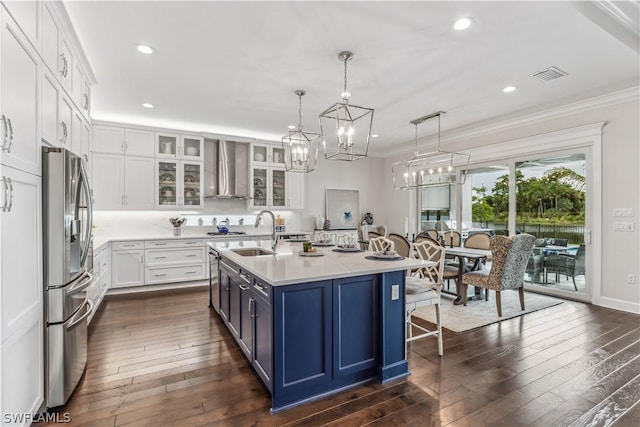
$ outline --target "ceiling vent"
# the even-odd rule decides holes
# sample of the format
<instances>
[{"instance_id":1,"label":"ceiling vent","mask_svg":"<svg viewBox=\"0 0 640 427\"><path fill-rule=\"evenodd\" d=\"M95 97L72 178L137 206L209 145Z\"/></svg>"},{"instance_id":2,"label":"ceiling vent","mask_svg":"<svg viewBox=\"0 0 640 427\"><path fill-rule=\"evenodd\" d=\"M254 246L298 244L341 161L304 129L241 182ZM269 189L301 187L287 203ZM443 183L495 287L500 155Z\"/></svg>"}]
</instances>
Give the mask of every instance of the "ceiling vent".
<instances>
[{"instance_id":1,"label":"ceiling vent","mask_svg":"<svg viewBox=\"0 0 640 427\"><path fill-rule=\"evenodd\" d=\"M546 83L558 79L569 74L555 67L549 67L542 70L529 75Z\"/></svg>"}]
</instances>

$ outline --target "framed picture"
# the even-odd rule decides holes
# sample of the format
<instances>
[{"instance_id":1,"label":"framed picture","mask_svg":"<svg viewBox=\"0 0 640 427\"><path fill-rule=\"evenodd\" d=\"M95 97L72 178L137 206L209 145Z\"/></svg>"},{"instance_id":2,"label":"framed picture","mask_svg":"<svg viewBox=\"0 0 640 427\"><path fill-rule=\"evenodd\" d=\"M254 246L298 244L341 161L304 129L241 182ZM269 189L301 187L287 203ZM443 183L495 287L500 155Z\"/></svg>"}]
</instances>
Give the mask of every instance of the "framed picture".
<instances>
[{"instance_id":1,"label":"framed picture","mask_svg":"<svg viewBox=\"0 0 640 427\"><path fill-rule=\"evenodd\" d=\"M359 206L359 190L354 190L326 189L326 217L330 222L330 229L357 229L360 217Z\"/></svg>"}]
</instances>

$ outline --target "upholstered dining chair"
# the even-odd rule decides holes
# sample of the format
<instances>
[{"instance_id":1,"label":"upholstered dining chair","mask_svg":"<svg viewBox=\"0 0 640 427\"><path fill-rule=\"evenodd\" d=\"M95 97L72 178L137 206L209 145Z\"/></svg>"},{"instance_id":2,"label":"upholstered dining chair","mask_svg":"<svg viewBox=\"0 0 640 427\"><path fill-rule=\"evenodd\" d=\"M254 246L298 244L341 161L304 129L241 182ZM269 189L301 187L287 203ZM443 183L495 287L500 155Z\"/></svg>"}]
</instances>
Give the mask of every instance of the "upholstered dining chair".
<instances>
[{"instance_id":1,"label":"upholstered dining chair","mask_svg":"<svg viewBox=\"0 0 640 427\"><path fill-rule=\"evenodd\" d=\"M415 243L419 243L428 240L436 243L439 244L439 242L437 236L435 237L431 237L431 235L424 232L422 232L415 237L414 242Z\"/></svg>"},{"instance_id":2,"label":"upholstered dining chair","mask_svg":"<svg viewBox=\"0 0 640 427\"><path fill-rule=\"evenodd\" d=\"M406 299L406 311L407 343L412 341L430 336L436 336L438 341L438 355L443 356L443 346L442 331L440 311L440 297L442 281L442 275L444 268L444 249L438 244L427 240L413 245L419 259L436 262L433 266L421 268L419 277L409 276L406 277L405 295ZM430 305L435 305L436 315L436 329L432 331L422 326L412 322L412 315L417 308ZM413 335L413 327L423 332L418 335Z\"/></svg>"},{"instance_id":3,"label":"upholstered dining chair","mask_svg":"<svg viewBox=\"0 0 640 427\"><path fill-rule=\"evenodd\" d=\"M373 238L369 240L369 248L374 252L379 252L387 250L395 250L395 246L393 241L388 239L383 236L379 236Z\"/></svg>"},{"instance_id":4,"label":"upholstered dining chair","mask_svg":"<svg viewBox=\"0 0 640 427\"><path fill-rule=\"evenodd\" d=\"M409 241L403 236L399 234L395 233L389 233L388 239L392 241L394 244L395 249L398 254L405 257L409 257L411 254L411 245Z\"/></svg>"},{"instance_id":5,"label":"upholstered dining chair","mask_svg":"<svg viewBox=\"0 0 640 427\"><path fill-rule=\"evenodd\" d=\"M442 234L444 240L445 246L452 246L457 247L461 246L461 235L458 231L452 230L443 233L443 236Z\"/></svg>"},{"instance_id":6,"label":"upholstered dining chair","mask_svg":"<svg viewBox=\"0 0 640 427\"><path fill-rule=\"evenodd\" d=\"M467 290L469 285L486 288L486 299L488 302L489 290L494 290L496 294L496 304L498 315L502 317L501 297L500 293L504 290L518 289L521 309L525 310L523 285L525 269L535 240L534 236L523 233L512 237L496 236L491 240L491 250L493 258L491 269L487 272L486 270L469 272L462 275L462 300L465 307L467 302Z\"/></svg>"}]
</instances>

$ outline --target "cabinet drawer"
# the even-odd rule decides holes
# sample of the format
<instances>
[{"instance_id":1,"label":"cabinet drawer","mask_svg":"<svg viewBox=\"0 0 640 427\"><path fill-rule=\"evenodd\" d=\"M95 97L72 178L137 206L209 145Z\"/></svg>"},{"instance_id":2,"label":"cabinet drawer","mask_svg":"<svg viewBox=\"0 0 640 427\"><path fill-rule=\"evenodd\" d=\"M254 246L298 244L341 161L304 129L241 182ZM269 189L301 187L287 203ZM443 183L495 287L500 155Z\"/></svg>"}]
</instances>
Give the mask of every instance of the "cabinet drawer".
<instances>
[{"instance_id":1,"label":"cabinet drawer","mask_svg":"<svg viewBox=\"0 0 640 427\"><path fill-rule=\"evenodd\" d=\"M128 241L126 242L116 242L112 243L112 250L122 250L143 249L144 247L144 242L142 241Z\"/></svg>"},{"instance_id":2,"label":"cabinet drawer","mask_svg":"<svg viewBox=\"0 0 640 427\"><path fill-rule=\"evenodd\" d=\"M163 265L197 263L205 263L205 249L203 248L181 249L151 250L146 250L146 266Z\"/></svg>"},{"instance_id":3,"label":"cabinet drawer","mask_svg":"<svg viewBox=\"0 0 640 427\"><path fill-rule=\"evenodd\" d=\"M253 289L255 294L269 304L271 304L271 286L264 282L258 279L254 278L253 281Z\"/></svg>"},{"instance_id":4,"label":"cabinet drawer","mask_svg":"<svg viewBox=\"0 0 640 427\"><path fill-rule=\"evenodd\" d=\"M203 246L205 245L204 239L187 239L183 240L167 240L145 241L145 249L150 249L159 248L157 249L166 248L183 248Z\"/></svg>"},{"instance_id":5,"label":"cabinet drawer","mask_svg":"<svg viewBox=\"0 0 640 427\"><path fill-rule=\"evenodd\" d=\"M175 267L151 268L146 269L146 284L151 284L180 281L201 280L205 279L204 268L204 264L200 264L196 265Z\"/></svg>"}]
</instances>

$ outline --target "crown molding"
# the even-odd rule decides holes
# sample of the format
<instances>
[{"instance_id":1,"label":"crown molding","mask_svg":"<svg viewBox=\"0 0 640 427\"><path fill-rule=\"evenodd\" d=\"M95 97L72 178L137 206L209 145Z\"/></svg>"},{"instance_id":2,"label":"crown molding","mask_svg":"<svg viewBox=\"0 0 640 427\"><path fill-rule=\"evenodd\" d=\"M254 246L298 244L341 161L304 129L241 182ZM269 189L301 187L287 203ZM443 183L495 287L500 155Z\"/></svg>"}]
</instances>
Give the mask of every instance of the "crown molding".
<instances>
[{"instance_id":1,"label":"crown molding","mask_svg":"<svg viewBox=\"0 0 640 427\"><path fill-rule=\"evenodd\" d=\"M445 143L449 146L464 142L484 136L525 126L584 112L634 101L640 100L640 85L626 89L548 109L543 110L511 119L480 125L470 128L463 128L451 131L446 134L441 135L441 143ZM403 155L413 154L413 145L405 144L394 150L381 151L375 154L386 158Z\"/></svg>"}]
</instances>

